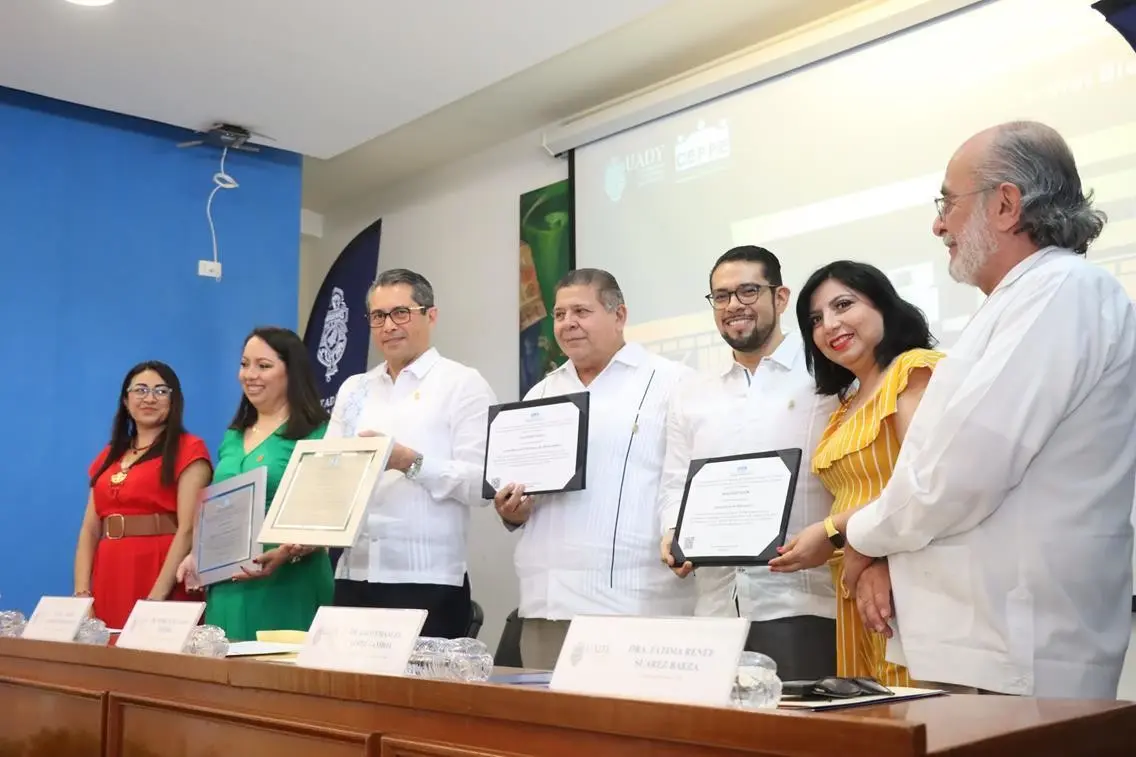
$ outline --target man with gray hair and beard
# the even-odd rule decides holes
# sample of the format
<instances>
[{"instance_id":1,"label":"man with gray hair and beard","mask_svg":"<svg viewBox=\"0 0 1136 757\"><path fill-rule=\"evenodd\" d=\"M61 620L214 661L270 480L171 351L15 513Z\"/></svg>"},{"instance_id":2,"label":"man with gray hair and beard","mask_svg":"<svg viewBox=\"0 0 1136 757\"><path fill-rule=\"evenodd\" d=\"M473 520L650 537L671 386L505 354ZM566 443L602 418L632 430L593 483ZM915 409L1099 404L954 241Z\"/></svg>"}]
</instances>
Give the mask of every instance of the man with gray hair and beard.
<instances>
[{"instance_id":1,"label":"man with gray hair and beard","mask_svg":"<svg viewBox=\"0 0 1136 757\"><path fill-rule=\"evenodd\" d=\"M938 364L908 431L891 480L880 497L852 516L846 528L845 577L868 627L889 636L888 661L908 666L912 677L947 690L1049 697L1115 698L1131 629L1133 531L1131 524L1136 463L1136 315L1128 295L1109 273L1085 261L1086 250L1106 221L1083 190L1072 152L1056 130L1035 122L1013 122L983 131L963 144L948 165L933 229L949 249L951 276L989 295L946 358Z\"/></svg>"}]
</instances>

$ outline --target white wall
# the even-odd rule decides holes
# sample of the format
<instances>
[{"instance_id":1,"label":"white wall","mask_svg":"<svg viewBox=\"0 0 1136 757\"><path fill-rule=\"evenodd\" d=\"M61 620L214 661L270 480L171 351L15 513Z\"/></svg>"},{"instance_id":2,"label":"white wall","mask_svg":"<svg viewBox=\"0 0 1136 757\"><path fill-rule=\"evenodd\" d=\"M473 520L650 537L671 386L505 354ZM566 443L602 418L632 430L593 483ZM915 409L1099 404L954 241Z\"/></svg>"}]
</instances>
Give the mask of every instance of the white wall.
<instances>
[{"instance_id":1,"label":"white wall","mask_svg":"<svg viewBox=\"0 0 1136 757\"><path fill-rule=\"evenodd\" d=\"M552 158L541 148L539 135L533 134L500 146L325 215L322 239L301 245L300 315L302 328L321 283L336 256L356 234L378 218L383 218L379 268L407 267L425 275L433 284L439 313L434 345L446 356L479 369L503 402L517 399L519 381L518 328L519 195L567 177L567 163ZM469 561L473 598L483 606L487 618L480 637L494 650L507 614L518 605L518 589L512 562L513 538L502 527L491 507L474 511L469 537Z\"/></svg>"}]
</instances>

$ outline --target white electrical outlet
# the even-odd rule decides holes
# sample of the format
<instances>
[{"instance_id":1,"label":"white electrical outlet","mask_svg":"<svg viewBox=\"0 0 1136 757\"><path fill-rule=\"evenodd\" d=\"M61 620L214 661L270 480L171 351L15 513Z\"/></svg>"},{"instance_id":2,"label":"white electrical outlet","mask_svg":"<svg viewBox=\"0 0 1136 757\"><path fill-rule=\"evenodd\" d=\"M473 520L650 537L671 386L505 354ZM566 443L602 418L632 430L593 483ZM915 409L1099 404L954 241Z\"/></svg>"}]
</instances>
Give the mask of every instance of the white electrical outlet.
<instances>
[{"instance_id":1,"label":"white electrical outlet","mask_svg":"<svg viewBox=\"0 0 1136 757\"><path fill-rule=\"evenodd\" d=\"M199 260L198 271L198 276L220 279L222 274L222 267L221 263L210 260Z\"/></svg>"}]
</instances>

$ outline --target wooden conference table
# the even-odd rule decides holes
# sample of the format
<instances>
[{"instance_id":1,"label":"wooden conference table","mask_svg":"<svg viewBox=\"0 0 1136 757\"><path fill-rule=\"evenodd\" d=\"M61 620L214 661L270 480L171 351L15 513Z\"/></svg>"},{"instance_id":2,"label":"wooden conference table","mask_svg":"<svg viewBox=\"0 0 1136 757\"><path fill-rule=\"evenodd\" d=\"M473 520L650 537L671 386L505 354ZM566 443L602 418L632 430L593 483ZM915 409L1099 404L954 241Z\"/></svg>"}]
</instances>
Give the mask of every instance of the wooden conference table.
<instances>
[{"instance_id":1,"label":"wooden conference table","mask_svg":"<svg viewBox=\"0 0 1136 757\"><path fill-rule=\"evenodd\" d=\"M513 686L468 684L326 672L266 662L198 658L79 645L0 639L0 757L335 757L350 755L360 757L673 757L910 757L922 755L1132 756L1136 751L1136 703L1038 700L1005 697L949 696L825 713L755 712L577 696Z\"/></svg>"}]
</instances>

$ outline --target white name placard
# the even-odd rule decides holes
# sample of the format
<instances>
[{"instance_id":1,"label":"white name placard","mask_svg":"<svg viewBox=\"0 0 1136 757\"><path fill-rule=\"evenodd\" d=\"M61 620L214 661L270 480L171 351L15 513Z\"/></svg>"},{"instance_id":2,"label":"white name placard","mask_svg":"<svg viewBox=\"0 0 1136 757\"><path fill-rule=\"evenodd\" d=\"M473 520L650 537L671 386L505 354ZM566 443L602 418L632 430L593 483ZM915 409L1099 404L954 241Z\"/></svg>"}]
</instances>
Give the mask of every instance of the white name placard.
<instances>
[{"instance_id":1,"label":"white name placard","mask_svg":"<svg viewBox=\"0 0 1136 757\"><path fill-rule=\"evenodd\" d=\"M181 653L205 610L205 602L157 601L140 600L135 605L115 645L122 648L172 653Z\"/></svg>"},{"instance_id":2,"label":"white name placard","mask_svg":"<svg viewBox=\"0 0 1136 757\"><path fill-rule=\"evenodd\" d=\"M742 618L670 618L577 616L572 621L550 683L550 689L564 692L714 706L723 706L729 703L739 661L750 623Z\"/></svg>"},{"instance_id":3,"label":"white name placard","mask_svg":"<svg viewBox=\"0 0 1136 757\"><path fill-rule=\"evenodd\" d=\"M296 661L297 666L330 670L397 676L404 675L417 639L427 616L426 610L335 607L324 606L318 610Z\"/></svg>"},{"instance_id":4,"label":"white name placard","mask_svg":"<svg viewBox=\"0 0 1136 757\"><path fill-rule=\"evenodd\" d=\"M89 597L50 597L46 596L41 598L23 630L22 638L27 639L61 642L71 642L75 640L82 622L90 615L93 599Z\"/></svg>"}]
</instances>

